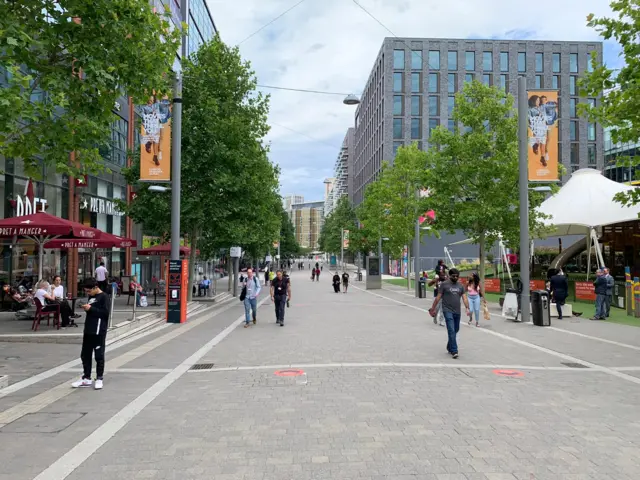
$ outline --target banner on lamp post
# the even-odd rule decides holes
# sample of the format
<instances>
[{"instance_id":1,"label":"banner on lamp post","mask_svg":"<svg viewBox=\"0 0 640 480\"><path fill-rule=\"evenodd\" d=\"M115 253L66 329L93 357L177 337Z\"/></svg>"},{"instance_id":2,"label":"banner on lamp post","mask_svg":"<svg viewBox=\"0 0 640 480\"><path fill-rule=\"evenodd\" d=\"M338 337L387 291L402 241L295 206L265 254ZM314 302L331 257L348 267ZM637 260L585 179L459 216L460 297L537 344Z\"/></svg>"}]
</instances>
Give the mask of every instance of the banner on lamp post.
<instances>
[{"instance_id":1,"label":"banner on lamp post","mask_svg":"<svg viewBox=\"0 0 640 480\"><path fill-rule=\"evenodd\" d=\"M168 97L158 98L155 94L148 98L147 104L140 107L142 116L140 154L140 181L147 182L170 182L171 162L171 116L172 106Z\"/></svg>"},{"instance_id":2,"label":"banner on lamp post","mask_svg":"<svg viewBox=\"0 0 640 480\"><path fill-rule=\"evenodd\" d=\"M558 129L558 90L529 90L528 95L528 178L530 182L554 182L558 180L558 140L559 136Z\"/></svg>"},{"instance_id":3,"label":"banner on lamp post","mask_svg":"<svg viewBox=\"0 0 640 480\"><path fill-rule=\"evenodd\" d=\"M348 249L349 247L349 230L343 230L343 240L342 238L343 244L343 248Z\"/></svg>"}]
</instances>

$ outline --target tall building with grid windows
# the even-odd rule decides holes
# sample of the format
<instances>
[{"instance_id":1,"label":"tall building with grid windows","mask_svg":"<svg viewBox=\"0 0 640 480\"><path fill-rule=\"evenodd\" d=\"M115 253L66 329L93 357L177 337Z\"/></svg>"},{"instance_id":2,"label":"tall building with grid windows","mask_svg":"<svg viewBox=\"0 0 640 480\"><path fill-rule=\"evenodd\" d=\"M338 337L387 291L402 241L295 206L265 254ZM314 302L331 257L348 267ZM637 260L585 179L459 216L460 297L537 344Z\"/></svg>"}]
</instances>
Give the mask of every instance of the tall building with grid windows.
<instances>
[{"instance_id":1,"label":"tall building with grid windows","mask_svg":"<svg viewBox=\"0 0 640 480\"><path fill-rule=\"evenodd\" d=\"M577 42L522 40L465 40L449 39L385 38L371 72L355 116L355 160L353 166L353 201L355 205L362 203L365 187L377 178L384 160L392 163L398 147L417 142L420 149L427 149L430 132L440 124L453 129L451 117L456 94L466 82L475 79L491 85L499 85L517 98L517 76L526 76L529 89L559 89L559 159L569 173L583 167L603 168L603 131L601 126L578 117L577 104L585 101L596 103L596 98L579 99L577 83L579 77L590 69L590 54L595 51L598 62L602 62L602 42Z\"/></svg>"}]
</instances>

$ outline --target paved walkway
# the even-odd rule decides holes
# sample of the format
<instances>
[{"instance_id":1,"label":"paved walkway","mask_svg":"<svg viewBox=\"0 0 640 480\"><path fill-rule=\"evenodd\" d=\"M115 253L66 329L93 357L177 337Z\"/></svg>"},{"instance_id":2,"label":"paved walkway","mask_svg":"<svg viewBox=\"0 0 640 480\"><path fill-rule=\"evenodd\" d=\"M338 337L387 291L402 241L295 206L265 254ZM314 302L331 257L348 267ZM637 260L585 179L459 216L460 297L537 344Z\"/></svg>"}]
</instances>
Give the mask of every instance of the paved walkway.
<instances>
[{"instance_id":1,"label":"paved walkway","mask_svg":"<svg viewBox=\"0 0 640 480\"><path fill-rule=\"evenodd\" d=\"M390 288L366 293L356 281L347 295L331 293L329 271L324 271L320 282L312 283L305 272L293 271L294 302L286 312L285 328L276 326L271 303L266 299L260 308L257 325L244 330L241 304L234 299L183 325L169 325L108 348L104 391L72 391L66 383L78 374L72 353L64 351L70 363L25 379L0 392L0 479L198 479L237 480L337 479L522 480L562 479L627 480L640 478L640 416L640 328L571 320L546 328L510 323L496 317L479 327L461 327L459 360L447 356L445 329L434 324L426 312L431 300L418 300Z\"/></svg>"}]
</instances>

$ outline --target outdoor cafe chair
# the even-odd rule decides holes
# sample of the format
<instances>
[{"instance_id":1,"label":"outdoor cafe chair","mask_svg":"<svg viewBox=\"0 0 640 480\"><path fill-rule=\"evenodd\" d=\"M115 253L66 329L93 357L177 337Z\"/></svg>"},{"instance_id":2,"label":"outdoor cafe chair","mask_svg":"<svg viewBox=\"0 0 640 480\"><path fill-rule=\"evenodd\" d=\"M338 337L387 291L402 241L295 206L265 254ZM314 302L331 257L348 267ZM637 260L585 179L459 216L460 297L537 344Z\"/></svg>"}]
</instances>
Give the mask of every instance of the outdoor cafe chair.
<instances>
[{"instance_id":1,"label":"outdoor cafe chair","mask_svg":"<svg viewBox=\"0 0 640 480\"><path fill-rule=\"evenodd\" d=\"M34 316L34 320L32 326L32 331L37 331L41 320L46 318L47 322L47 326L49 326L51 317L53 316L54 326L57 326L57 329L60 329L60 305L58 304L46 305L50 309L43 311L44 307L38 298L34 297L34 300L36 308L36 312Z\"/></svg>"}]
</instances>

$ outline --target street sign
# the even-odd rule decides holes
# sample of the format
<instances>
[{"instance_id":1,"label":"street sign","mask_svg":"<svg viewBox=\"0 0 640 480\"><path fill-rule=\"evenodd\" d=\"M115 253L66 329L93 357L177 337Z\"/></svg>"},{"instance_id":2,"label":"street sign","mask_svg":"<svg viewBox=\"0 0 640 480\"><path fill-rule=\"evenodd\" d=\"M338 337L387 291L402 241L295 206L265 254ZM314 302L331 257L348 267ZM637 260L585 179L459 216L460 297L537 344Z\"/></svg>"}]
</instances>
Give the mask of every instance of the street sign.
<instances>
[{"instance_id":1,"label":"street sign","mask_svg":"<svg viewBox=\"0 0 640 480\"><path fill-rule=\"evenodd\" d=\"M235 247L231 247L230 250L230 256L233 258L239 258L241 255L241 247L237 247L237 246Z\"/></svg>"},{"instance_id":2,"label":"street sign","mask_svg":"<svg viewBox=\"0 0 640 480\"><path fill-rule=\"evenodd\" d=\"M265 258L265 262L268 263L272 261L272 257L271 255L267 255Z\"/></svg>"}]
</instances>

